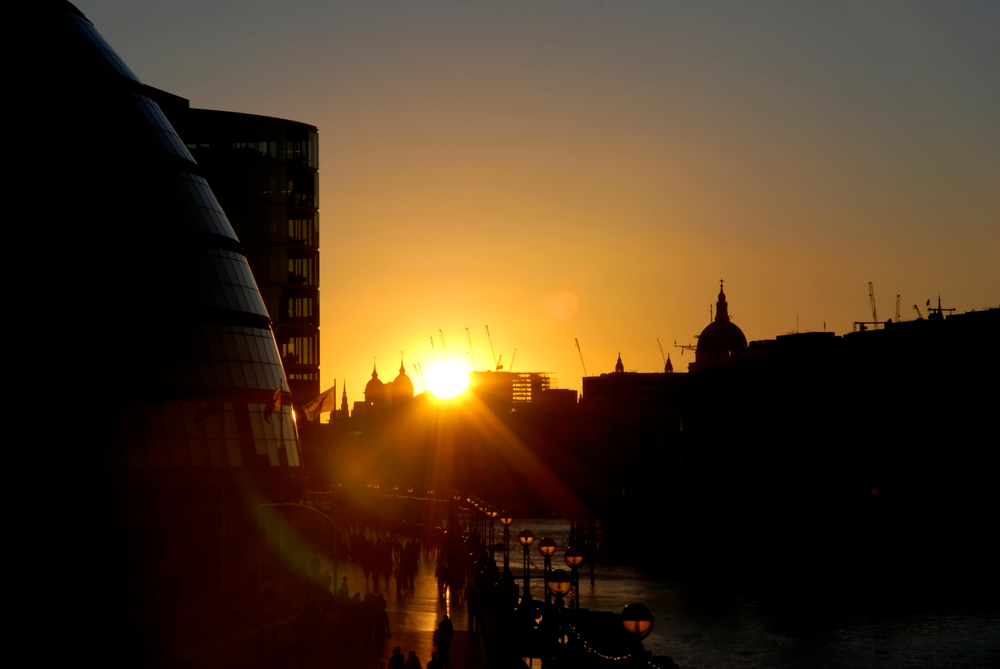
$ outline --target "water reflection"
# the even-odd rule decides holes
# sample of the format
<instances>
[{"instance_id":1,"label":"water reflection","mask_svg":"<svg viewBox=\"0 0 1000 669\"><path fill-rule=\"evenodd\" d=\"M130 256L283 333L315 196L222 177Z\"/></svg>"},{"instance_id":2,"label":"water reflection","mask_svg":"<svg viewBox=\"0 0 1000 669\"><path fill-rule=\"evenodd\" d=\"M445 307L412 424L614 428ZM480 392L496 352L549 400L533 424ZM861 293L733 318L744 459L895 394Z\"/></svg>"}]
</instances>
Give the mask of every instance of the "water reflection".
<instances>
[{"instance_id":1,"label":"water reflection","mask_svg":"<svg viewBox=\"0 0 1000 669\"><path fill-rule=\"evenodd\" d=\"M651 608L656 624L643 646L655 654L671 656L681 667L719 668L728 667L874 667L891 669L906 667L1000 667L1000 612L969 607L942 607L918 600L906 604L871 600L848 602L819 576L810 583L804 583L794 597L774 598L751 587L713 589L709 583L695 586L664 578L635 567L597 563L594 584L590 585L588 561L580 569L580 603L583 608L619 612L629 603L640 602ZM538 538L551 537L559 547L552 563L561 561L569 537L570 523L562 519L517 519L511 526L511 536L530 528ZM512 544L511 568L515 577L520 577L519 555ZM541 583L532 581L532 595L541 595ZM540 569L541 554L531 554Z\"/></svg>"}]
</instances>

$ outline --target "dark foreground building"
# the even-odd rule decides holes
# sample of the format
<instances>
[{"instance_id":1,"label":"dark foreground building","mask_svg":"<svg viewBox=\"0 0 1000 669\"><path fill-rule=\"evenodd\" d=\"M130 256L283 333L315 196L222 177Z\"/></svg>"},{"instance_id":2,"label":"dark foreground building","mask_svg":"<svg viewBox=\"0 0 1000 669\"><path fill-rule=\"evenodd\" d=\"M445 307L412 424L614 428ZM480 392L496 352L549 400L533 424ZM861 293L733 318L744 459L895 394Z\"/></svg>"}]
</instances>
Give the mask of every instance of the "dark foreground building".
<instances>
[{"instance_id":1,"label":"dark foreground building","mask_svg":"<svg viewBox=\"0 0 1000 669\"><path fill-rule=\"evenodd\" d=\"M699 338L697 358L688 374L638 374L621 372L584 379L575 444L562 455L590 461L591 488L604 491L597 503L619 537L642 536L651 514L661 520L675 547L658 564L674 564L679 571L701 570L720 578L767 568L787 579L828 571L844 578L897 580L917 576L938 583L975 579L997 586L991 532L1000 499L992 465L1000 354L993 340L1000 326L1000 308L945 316L937 309L932 318L893 323L840 336L825 332L791 334L750 342L726 319L714 321ZM721 293L717 315L726 315Z\"/></svg>"},{"instance_id":2,"label":"dark foreground building","mask_svg":"<svg viewBox=\"0 0 1000 669\"><path fill-rule=\"evenodd\" d=\"M315 126L285 119L233 112L191 108L187 99L147 87L148 96L156 100L185 144L211 187L242 245L268 313L288 382L297 407L319 395L319 233L318 134Z\"/></svg>"},{"instance_id":3,"label":"dark foreground building","mask_svg":"<svg viewBox=\"0 0 1000 669\"><path fill-rule=\"evenodd\" d=\"M33 400L58 401L59 416L43 434L46 487L62 508L36 522L58 538L59 549L48 552L63 563L51 571L80 573L81 589L73 595L83 610L63 613L86 632L85 644L73 647L114 666L136 666L214 627L220 598L252 595L281 568L260 514L261 505L301 496L305 488L298 440L286 377L267 309L247 261L247 251L220 205L202 169L150 94L85 17L70 3L45 3L39 25L56 64L38 102L55 140L46 158L52 162L50 267L39 280L50 301L35 320L39 349L45 351L45 383L29 388Z\"/></svg>"}]
</instances>

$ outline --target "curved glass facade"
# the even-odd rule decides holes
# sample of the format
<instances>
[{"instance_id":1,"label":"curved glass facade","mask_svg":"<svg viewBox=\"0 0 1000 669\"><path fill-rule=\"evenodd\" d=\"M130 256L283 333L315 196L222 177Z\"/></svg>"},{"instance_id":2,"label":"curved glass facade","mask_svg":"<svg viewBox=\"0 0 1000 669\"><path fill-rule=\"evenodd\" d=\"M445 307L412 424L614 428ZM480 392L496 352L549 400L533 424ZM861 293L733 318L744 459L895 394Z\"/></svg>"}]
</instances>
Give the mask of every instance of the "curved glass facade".
<instances>
[{"instance_id":1,"label":"curved glass facade","mask_svg":"<svg viewBox=\"0 0 1000 669\"><path fill-rule=\"evenodd\" d=\"M75 288L92 303L89 327L95 367L101 374L100 421L113 426L110 437L103 440L105 464L118 467L164 468L300 466L301 460L289 388L265 303L247 261L246 252L197 162L158 104L85 17L71 11L66 14L70 71L65 77L81 102L70 126L90 133L95 154L90 165L75 175L67 205L79 244L74 253ZM271 411L277 389L282 389L281 411Z\"/></svg>"},{"instance_id":2,"label":"curved glass facade","mask_svg":"<svg viewBox=\"0 0 1000 669\"><path fill-rule=\"evenodd\" d=\"M272 323L272 327L291 390L297 401L306 402L319 394L319 258L318 133L314 126L283 119L239 113L187 108L187 104L174 104L166 111L218 196L242 242ZM163 92L151 91L154 96Z\"/></svg>"}]
</instances>

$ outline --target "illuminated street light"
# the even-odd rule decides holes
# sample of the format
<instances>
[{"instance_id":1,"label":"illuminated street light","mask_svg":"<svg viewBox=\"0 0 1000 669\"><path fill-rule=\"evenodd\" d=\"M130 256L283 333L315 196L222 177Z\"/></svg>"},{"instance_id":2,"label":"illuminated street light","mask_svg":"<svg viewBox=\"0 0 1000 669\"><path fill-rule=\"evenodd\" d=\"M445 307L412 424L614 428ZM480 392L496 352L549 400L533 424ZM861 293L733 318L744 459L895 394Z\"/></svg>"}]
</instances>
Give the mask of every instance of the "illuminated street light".
<instances>
[{"instance_id":1,"label":"illuminated street light","mask_svg":"<svg viewBox=\"0 0 1000 669\"><path fill-rule=\"evenodd\" d=\"M551 556L555 553L557 546L554 540L550 538L543 538L539 544L539 550L544 558L544 569L543 576L544 582L547 582L551 568ZM547 587L545 593L545 604L551 604L551 596Z\"/></svg>"},{"instance_id":2,"label":"illuminated street light","mask_svg":"<svg viewBox=\"0 0 1000 669\"><path fill-rule=\"evenodd\" d=\"M519 533L518 538L523 548L523 562L524 588L523 599L530 598L530 582L529 559L529 548L534 540L534 535L531 530L525 529Z\"/></svg>"},{"instance_id":3,"label":"illuminated street light","mask_svg":"<svg viewBox=\"0 0 1000 669\"><path fill-rule=\"evenodd\" d=\"M562 569L556 569L547 576L546 583L546 589L548 593L554 594L557 598L557 605L559 609L563 609L563 597L571 588L572 581L570 573Z\"/></svg>"},{"instance_id":4,"label":"illuminated street light","mask_svg":"<svg viewBox=\"0 0 1000 669\"><path fill-rule=\"evenodd\" d=\"M577 546L571 546L566 551L564 555L564 559L567 565L571 568L571 572L573 595L571 601L571 608L579 608L579 594L578 590L579 586L578 569L584 558L584 550Z\"/></svg>"},{"instance_id":5,"label":"illuminated street light","mask_svg":"<svg viewBox=\"0 0 1000 669\"><path fill-rule=\"evenodd\" d=\"M509 528L513 521L513 517L504 511L499 514L499 519L504 529L504 549L503 553L504 561L504 570L505 572L509 570Z\"/></svg>"},{"instance_id":6,"label":"illuminated street light","mask_svg":"<svg viewBox=\"0 0 1000 669\"><path fill-rule=\"evenodd\" d=\"M649 635L653 626L653 616L649 608L642 604L634 603L625 607L621 615L622 623L625 629L637 639L641 641Z\"/></svg>"}]
</instances>

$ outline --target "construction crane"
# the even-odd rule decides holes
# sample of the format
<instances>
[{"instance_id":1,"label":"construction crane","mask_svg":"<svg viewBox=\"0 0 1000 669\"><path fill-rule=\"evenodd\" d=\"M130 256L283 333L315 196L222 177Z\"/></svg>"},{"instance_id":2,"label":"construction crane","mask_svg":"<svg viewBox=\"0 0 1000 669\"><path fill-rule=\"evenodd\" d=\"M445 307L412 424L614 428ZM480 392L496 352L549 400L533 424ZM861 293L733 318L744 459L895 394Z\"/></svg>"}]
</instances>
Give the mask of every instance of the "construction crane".
<instances>
[{"instance_id":1,"label":"construction crane","mask_svg":"<svg viewBox=\"0 0 1000 669\"><path fill-rule=\"evenodd\" d=\"M436 350L434 345L433 338L434 337L430 336L430 342L432 349L432 358L436 366L437 363Z\"/></svg>"},{"instance_id":2,"label":"construction crane","mask_svg":"<svg viewBox=\"0 0 1000 669\"><path fill-rule=\"evenodd\" d=\"M422 372L421 367L419 363L413 363L413 367L415 375L419 380L425 391L427 390L427 385L424 379Z\"/></svg>"},{"instance_id":3,"label":"construction crane","mask_svg":"<svg viewBox=\"0 0 1000 669\"><path fill-rule=\"evenodd\" d=\"M674 346L676 348L681 348L681 354L682 356L685 350L690 350L693 352L697 351L697 345L678 345L675 339ZM696 339L700 335L695 335Z\"/></svg>"},{"instance_id":4,"label":"construction crane","mask_svg":"<svg viewBox=\"0 0 1000 669\"><path fill-rule=\"evenodd\" d=\"M873 286L872 282L869 282L869 293L871 305L873 322L873 329L877 330L879 324L876 307L876 303L874 295Z\"/></svg>"},{"instance_id":5,"label":"construction crane","mask_svg":"<svg viewBox=\"0 0 1000 669\"><path fill-rule=\"evenodd\" d=\"M657 337L657 342L659 349L661 353L661 357L663 360L664 366L666 366L666 356L664 353L662 346L659 339Z\"/></svg>"},{"instance_id":6,"label":"construction crane","mask_svg":"<svg viewBox=\"0 0 1000 669\"><path fill-rule=\"evenodd\" d=\"M945 312L953 313L956 309L954 308L942 308L940 293L939 295L936 309L933 305L932 307L929 298L926 305L929 311L928 320L943 321Z\"/></svg>"},{"instance_id":7,"label":"construction crane","mask_svg":"<svg viewBox=\"0 0 1000 669\"><path fill-rule=\"evenodd\" d=\"M476 366L474 357L473 346L471 338L471 334L468 327L466 327L467 337L468 342L469 346L470 360L472 364L472 370L474 371L476 370Z\"/></svg>"},{"instance_id":8,"label":"construction crane","mask_svg":"<svg viewBox=\"0 0 1000 669\"><path fill-rule=\"evenodd\" d=\"M511 358L510 362L508 366L508 371L513 371L514 363L514 361L516 357L517 349L515 348L514 352Z\"/></svg>"},{"instance_id":9,"label":"construction crane","mask_svg":"<svg viewBox=\"0 0 1000 669\"><path fill-rule=\"evenodd\" d=\"M502 370L502 366L500 365L500 361L497 359L493 345L488 325L485 326L491 349L491 353L494 360L495 368L496 372Z\"/></svg>"},{"instance_id":10,"label":"construction crane","mask_svg":"<svg viewBox=\"0 0 1000 669\"><path fill-rule=\"evenodd\" d=\"M448 360L448 356L444 337L443 332L443 330L439 329L439 332L441 336L442 341L442 345L445 361L447 364Z\"/></svg>"},{"instance_id":11,"label":"construction crane","mask_svg":"<svg viewBox=\"0 0 1000 669\"><path fill-rule=\"evenodd\" d=\"M584 359L582 354L582 350L579 343L578 339L575 339L575 345L578 350L585 378L588 374L585 365Z\"/></svg>"},{"instance_id":12,"label":"construction crane","mask_svg":"<svg viewBox=\"0 0 1000 669\"><path fill-rule=\"evenodd\" d=\"M923 316L919 308L915 303L914 305L912 305L914 310L917 312L919 320L923 320Z\"/></svg>"},{"instance_id":13,"label":"construction crane","mask_svg":"<svg viewBox=\"0 0 1000 669\"><path fill-rule=\"evenodd\" d=\"M895 318L895 322L899 323L900 319L900 304L901 296L897 293L896 303Z\"/></svg>"}]
</instances>

